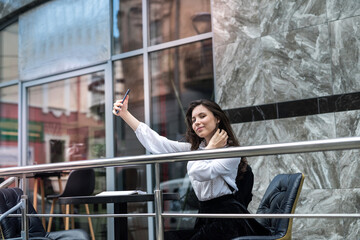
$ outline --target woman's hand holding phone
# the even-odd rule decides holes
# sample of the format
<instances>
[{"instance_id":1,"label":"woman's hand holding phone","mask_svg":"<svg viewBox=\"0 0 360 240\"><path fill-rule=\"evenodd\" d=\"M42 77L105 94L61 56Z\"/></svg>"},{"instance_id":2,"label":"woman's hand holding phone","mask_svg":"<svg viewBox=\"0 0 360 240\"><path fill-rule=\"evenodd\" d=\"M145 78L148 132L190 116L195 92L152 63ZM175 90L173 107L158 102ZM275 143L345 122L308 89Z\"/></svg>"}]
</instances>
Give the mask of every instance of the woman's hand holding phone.
<instances>
[{"instance_id":1,"label":"woman's hand holding phone","mask_svg":"<svg viewBox=\"0 0 360 240\"><path fill-rule=\"evenodd\" d=\"M113 105L113 113L114 115L119 116L135 131L140 124L139 120L134 117L128 110L128 105L129 97L128 95L130 91L130 89L128 89L122 100L117 100Z\"/></svg>"},{"instance_id":2,"label":"woman's hand holding phone","mask_svg":"<svg viewBox=\"0 0 360 240\"><path fill-rule=\"evenodd\" d=\"M130 91L130 89L128 89L124 96L125 97L121 100L117 100L113 105L113 114L120 117L125 113L127 112L128 106L128 99L129 99L128 95Z\"/></svg>"}]
</instances>

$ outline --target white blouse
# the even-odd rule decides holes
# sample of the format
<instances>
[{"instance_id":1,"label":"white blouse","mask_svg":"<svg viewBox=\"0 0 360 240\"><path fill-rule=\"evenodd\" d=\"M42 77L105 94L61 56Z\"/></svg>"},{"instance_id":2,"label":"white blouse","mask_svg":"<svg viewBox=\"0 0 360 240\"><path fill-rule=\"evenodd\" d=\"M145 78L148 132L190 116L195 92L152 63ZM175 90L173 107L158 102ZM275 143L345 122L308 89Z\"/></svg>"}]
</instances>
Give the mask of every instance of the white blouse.
<instances>
[{"instance_id":1,"label":"white blouse","mask_svg":"<svg viewBox=\"0 0 360 240\"><path fill-rule=\"evenodd\" d=\"M227 183L236 190L238 190L235 181L238 165L240 162L240 158L226 158L224 159L201 160L195 161L189 161L187 165L187 171L195 193L200 201L204 201L232 193ZM191 143L174 141L161 136L144 123L141 123L135 131L136 136L145 148L150 152L154 154L179 152L190 151L191 147ZM201 150L205 148L205 144L203 141L198 148Z\"/></svg>"}]
</instances>

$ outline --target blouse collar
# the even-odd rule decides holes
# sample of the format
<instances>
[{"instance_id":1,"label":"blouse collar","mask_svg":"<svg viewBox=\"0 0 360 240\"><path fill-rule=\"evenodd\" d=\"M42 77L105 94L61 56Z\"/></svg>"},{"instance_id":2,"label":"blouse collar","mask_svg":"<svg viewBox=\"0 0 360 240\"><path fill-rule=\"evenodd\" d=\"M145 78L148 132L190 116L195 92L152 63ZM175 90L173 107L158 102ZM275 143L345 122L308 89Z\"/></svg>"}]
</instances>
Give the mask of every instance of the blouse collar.
<instances>
[{"instance_id":1,"label":"blouse collar","mask_svg":"<svg viewBox=\"0 0 360 240\"><path fill-rule=\"evenodd\" d=\"M199 145L199 149L205 149L206 145L206 142L204 138Z\"/></svg>"}]
</instances>

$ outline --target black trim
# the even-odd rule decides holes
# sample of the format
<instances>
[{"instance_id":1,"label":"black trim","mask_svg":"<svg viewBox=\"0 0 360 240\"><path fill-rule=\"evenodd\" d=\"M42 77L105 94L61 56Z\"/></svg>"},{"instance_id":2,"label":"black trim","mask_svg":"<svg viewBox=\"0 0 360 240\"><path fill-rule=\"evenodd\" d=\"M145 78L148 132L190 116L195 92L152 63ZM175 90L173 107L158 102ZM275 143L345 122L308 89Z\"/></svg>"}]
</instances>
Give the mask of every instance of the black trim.
<instances>
[{"instance_id":1,"label":"black trim","mask_svg":"<svg viewBox=\"0 0 360 240\"><path fill-rule=\"evenodd\" d=\"M285 118L303 116L318 114L319 109L318 106L318 102L316 98L312 98L314 99L307 99L295 101L278 103L277 105L278 107L279 117L277 118Z\"/></svg>"},{"instance_id":2,"label":"black trim","mask_svg":"<svg viewBox=\"0 0 360 240\"><path fill-rule=\"evenodd\" d=\"M284 102L262 105L225 110L229 117L231 123L237 123L261 121L266 120L287 118L320 114L326 113L356 110L360 109L360 91L355 93L351 93L328 96L315 98Z\"/></svg>"},{"instance_id":3,"label":"black trim","mask_svg":"<svg viewBox=\"0 0 360 240\"><path fill-rule=\"evenodd\" d=\"M276 119L277 117L277 108L276 104L269 104L267 105L261 105L257 106L226 110L230 120L230 122L234 123L243 122L248 122L265 120L270 119Z\"/></svg>"},{"instance_id":4,"label":"black trim","mask_svg":"<svg viewBox=\"0 0 360 240\"><path fill-rule=\"evenodd\" d=\"M13 23L19 20L18 19L18 18L21 14L26 12L32 9L33 8L37 7L44 3L51 1L52 0L33 0L33 1L17 9L16 9L8 14L1 17L0 22L0 30L1 30Z\"/></svg>"}]
</instances>

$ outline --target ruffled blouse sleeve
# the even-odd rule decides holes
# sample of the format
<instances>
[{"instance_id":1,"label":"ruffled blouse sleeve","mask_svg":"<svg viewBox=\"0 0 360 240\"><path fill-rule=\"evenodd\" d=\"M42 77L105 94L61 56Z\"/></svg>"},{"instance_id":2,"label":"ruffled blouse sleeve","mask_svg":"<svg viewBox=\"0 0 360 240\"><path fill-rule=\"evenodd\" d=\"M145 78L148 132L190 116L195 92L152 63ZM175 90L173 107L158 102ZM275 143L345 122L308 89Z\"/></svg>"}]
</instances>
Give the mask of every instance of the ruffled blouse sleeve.
<instances>
[{"instance_id":1,"label":"ruffled blouse sleeve","mask_svg":"<svg viewBox=\"0 0 360 240\"><path fill-rule=\"evenodd\" d=\"M135 133L138 139L145 148L150 152L154 154L179 152L190 151L191 146L189 143L170 140L165 137L161 136L144 123L141 122L140 124L135 131Z\"/></svg>"}]
</instances>

